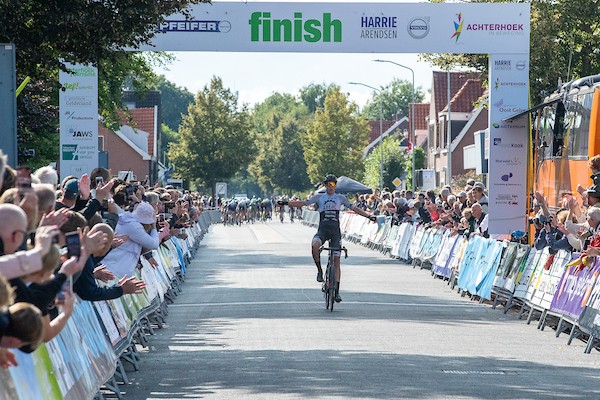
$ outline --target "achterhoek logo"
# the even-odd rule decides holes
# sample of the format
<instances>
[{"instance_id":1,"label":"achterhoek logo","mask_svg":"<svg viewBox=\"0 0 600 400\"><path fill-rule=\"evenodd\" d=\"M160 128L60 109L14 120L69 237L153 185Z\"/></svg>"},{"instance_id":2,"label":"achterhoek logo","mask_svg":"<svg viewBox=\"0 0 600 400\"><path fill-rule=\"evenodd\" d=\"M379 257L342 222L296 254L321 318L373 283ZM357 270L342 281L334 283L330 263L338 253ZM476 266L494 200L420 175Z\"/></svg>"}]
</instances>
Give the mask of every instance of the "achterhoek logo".
<instances>
[{"instance_id":1,"label":"achterhoek logo","mask_svg":"<svg viewBox=\"0 0 600 400\"><path fill-rule=\"evenodd\" d=\"M515 34L522 35L524 32L524 23L469 23L464 26L464 20L460 11L457 15L457 21L454 21L454 27L455 31L451 38L456 38L455 41L457 42L464 28L465 31L484 31L490 34L506 35L507 34Z\"/></svg>"},{"instance_id":2,"label":"achterhoek logo","mask_svg":"<svg viewBox=\"0 0 600 400\"><path fill-rule=\"evenodd\" d=\"M331 13L323 13L321 20L315 19L310 19L304 20L301 12L294 12L293 16L294 20L286 19L271 19L271 12L253 12L249 20L251 39L252 42L321 42L342 42L342 21L337 19L332 19Z\"/></svg>"},{"instance_id":3,"label":"achterhoek logo","mask_svg":"<svg viewBox=\"0 0 600 400\"><path fill-rule=\"evenodd\" d=\"M462 14L460 11L457 15L457 21L454 21L454 25L455 31L451 38L456 38L455 41L458 42L458 40L462 32L464 21L462 18Z\"/></svg>"}]
</instances>

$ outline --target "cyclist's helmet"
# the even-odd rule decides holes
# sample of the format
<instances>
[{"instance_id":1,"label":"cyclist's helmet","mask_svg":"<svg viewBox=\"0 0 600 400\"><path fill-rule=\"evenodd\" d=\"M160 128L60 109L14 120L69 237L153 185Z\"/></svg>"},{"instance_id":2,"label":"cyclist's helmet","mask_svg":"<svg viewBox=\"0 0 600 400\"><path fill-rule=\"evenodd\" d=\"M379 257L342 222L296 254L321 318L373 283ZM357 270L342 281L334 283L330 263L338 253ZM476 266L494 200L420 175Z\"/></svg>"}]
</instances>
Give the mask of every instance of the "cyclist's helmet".
<instances>
[{"instance_id":1,"label":"cyclist's helmet","mask_svg":"<svg viewBox=\"0 0 600 400\"><path fill-rule=\"evenodd\" d=\"M335 175L331 174L327 174L324 179L323 183L326 184L329 182L336 182L337 184L337 177Z\"/></svg>"}]
</instances>

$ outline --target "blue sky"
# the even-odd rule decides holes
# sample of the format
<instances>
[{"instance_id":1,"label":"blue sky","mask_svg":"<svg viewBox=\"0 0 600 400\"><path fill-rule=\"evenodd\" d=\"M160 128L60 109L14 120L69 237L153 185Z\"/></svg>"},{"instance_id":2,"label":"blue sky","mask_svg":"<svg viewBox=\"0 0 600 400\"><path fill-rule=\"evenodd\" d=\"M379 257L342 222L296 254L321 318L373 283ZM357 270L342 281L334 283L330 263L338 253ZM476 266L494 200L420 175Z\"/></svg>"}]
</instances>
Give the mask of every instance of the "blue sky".
<instances>
[{"instance_id":1,"label":"blue sky","mask_svg":"<svg viewBox=\"0 0 600 400\"><path fill-rule=\"evenodd\" d=\"M378 88L389 83L395 78L411 81L412 77L410 71L392 64L374 62L373 59L386 59L405 65L413 69L415 73L415 85L422 88L425 92L430 89L433 69L429 64L418 61L418 54L349 54L297 53L234 53L212 52L179 52L174 54L178 59L165 69L155 69L159 73L164 74L170 81L195 93L206 85L214 75L221 77L226 87L238 92L240 101L252 105L263 100L274 92L281 92L297 94L299 89L311 83L337 83L343 91L350 94L350 98L362 107L371 96L371 90L363 86L349 85L348 82L359 82Z\"/></svg>"}]
</instances>

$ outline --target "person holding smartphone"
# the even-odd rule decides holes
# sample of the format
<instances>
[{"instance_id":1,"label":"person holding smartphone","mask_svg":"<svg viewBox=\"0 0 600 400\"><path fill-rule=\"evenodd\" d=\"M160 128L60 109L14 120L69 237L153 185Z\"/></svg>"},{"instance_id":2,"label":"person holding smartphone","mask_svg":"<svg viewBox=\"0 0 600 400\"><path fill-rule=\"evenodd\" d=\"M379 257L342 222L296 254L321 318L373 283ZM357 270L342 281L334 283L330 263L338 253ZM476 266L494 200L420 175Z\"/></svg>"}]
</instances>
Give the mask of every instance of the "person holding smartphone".
<instances>
[{"instance_id":1,"label":"person holding smartphone","mask_svg":"<svg viewBox=\"0 0 600 400\"><path fill-rule=\"evenodd\" d=\"M115 278L114 274L106 268L102 261L98 262L110 249L114 233L111 227L106 224L101 223L94 226L90 231L91 235L99 232L103 233L108 237L105 245L94 250L88 260L80 276L74 283L74 291L82 300L92 301L109 300L121 297L125 294L129 294L140 293L145 286L144 282L136 279L135 276L131 277L123 277L118 281L116 285L105 287L98 286L96 279L102 280L107 282Z\"/></svg>"},{"instance_id":2,"label":"person holding smartphone","mask_svg":"<svg viewBox=\"0 0 600 400\"><path fill-rule=\"evenodd\" d=\"M132 213L121 213L115 232L118 235L126 235L129 239L124 243L107 254L102 261L106 268L112 272L116 277L121 278L125 276L133 276L143 247L149 250L157 249L159 245L159 236L156 227L157 221L153 206L146 202L141 202Z\"/></svg>"}]
</instances>

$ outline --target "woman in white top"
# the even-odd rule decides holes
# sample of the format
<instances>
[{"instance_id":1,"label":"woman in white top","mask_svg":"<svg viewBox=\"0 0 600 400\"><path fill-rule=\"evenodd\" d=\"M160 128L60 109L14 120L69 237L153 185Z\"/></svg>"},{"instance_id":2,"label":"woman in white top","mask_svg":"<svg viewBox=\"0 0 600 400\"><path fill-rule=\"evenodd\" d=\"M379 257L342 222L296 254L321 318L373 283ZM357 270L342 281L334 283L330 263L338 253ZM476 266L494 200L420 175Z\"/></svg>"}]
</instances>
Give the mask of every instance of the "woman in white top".
<instances>
[{"instance_id":1,"label":"woman in white top","mask_svg":"<svg viewBox=\"0 0 600 400\"><path fill-rule=\"evenodd\" d=\"M156 227L156 215L152 206L148 203L142 201L132 213L128 212L123 213L119 216L119 220L115 230L115 235L124 235L128 236L128 240L118 247L109 252L101 262L109 270L118 278L125 276L133 276L143 248L148 250L157 249L159 245L159 237Z\"/></svg>"}]
</instances>

